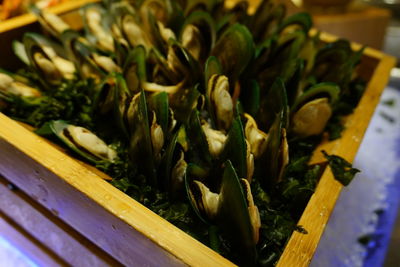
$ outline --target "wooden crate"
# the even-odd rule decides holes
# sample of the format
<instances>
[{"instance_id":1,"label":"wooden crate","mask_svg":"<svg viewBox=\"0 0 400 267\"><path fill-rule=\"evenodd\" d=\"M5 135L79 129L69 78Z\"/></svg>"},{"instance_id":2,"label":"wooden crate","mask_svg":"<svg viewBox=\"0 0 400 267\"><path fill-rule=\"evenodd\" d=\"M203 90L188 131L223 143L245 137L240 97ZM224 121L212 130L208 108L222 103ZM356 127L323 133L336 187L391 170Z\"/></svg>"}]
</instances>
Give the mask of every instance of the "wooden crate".
<instances>
[{"instance_id":1,"label":"wooden crate","mask_svg":"<svg viewBox=\"0 0 400 267\"><path fill-rule=\"evenodd\" d=\"M183 265L204 266L230 266L234 264L180 230L103 180L100 173L87 165L69 156L61 149L35 134L20 124L0 113L0 173L41 204L98 246L125 265L132 266L179 266ZM314 154L312 162L320 162L324 160L319 150L340 155L352 163L381 93L388 81L390 71L395 63L395 59L375 50L367 48L363 57L359 72L368 82L366 91L354 113L346 118L346 128L341 139L332 142L324 141ZM307 230L309 234L293 233L277 266L306 266L310 263L324 229L342 188L341 184L334 179L330 170L326 168L317 187L306 208L299 222ZM322 33L321 38L329 43L336 38ZM73 20L74 26L80 26L81 22ZM25 28L14 29L21 34ZM12 62L1 62L12 67ZM14 32L11 26L6 32ZM353 48L361 48L356 43Z\"/></svg>"}]
</instances>

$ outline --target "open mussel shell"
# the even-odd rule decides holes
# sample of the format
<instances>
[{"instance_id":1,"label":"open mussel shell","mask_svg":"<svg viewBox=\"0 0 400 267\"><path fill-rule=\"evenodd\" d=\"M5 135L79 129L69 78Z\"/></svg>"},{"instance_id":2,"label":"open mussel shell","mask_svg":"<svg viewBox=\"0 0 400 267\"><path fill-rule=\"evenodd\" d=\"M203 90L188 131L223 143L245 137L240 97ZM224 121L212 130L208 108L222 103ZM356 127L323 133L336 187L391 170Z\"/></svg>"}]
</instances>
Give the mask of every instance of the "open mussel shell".
<instances>
[{"instance_id":1,"label":"open mussel shell","mask_svg":"<svg viewBox=\"0 0 400 267\"><path fill-rule=\"evenodd\" d=\"M156 166L154 161L155 159L153 151L153 143L149 121L149 117L145 94L143 90L141 92L133 96L130 102L127 112L127 119L128 121L130 138L129 153L131 161L137 163L139 167L139 172L145 175L152 186L157 186Z\"/></svg>"},{"instance_id":2,"label":"open mussel shell","mask_svg":"<svg viewBox=\"0 0 400 267\"><path fill-rule=\"evenodd\" d=\"M354 52L351 47L350 42L346 40L339 40L332 43L327 44L326 46L319 50L316 56L314 65L313 69L311 73L316 76L317 81L322 82L330 82L337 83L341 88L343 94L347 91L349 83L353 77L354 68L355 68L361 59L365 47L360 48L359 50Z\"/></svg>"},{"instance_id":3,"label":"open mussel shell","mask_svg":"<svg viewBox=\"0 0 400 267\"><path fill-rule=\"evenodd\" d=\"M22 76L10 73L4 70L0 69L0 98L6 98L11 95L21 97L28 97L37 98L41 96L42 94L40 90L29 84L29 80Z\"/></svg>"},{"instance_id":4,"label":"open mussel shell","mask_svg":"<svg viewBox=\"0 0 400 267\"><path fill-rule=\"evenodd\" d=\"M261 166L263 170L264 170L262 174L257 174L262 178L260 181L262 186L264 190L269 191L276 184L282 180L284 173L285 168L289 162L289 151L286 132L287 132L285 127L283 127L287 120L285 113L282 109L275 118L274 122L268 132L268 137L265 151L257 163Z\"/></svg>"},{"instance_id":5,"label":"open mussel shell","mask_svg":"<svg viewBox=\"0 0 400 267\"><path fill-rule=\"evenodd\" d=\"M238 79L240 75L247 66L254 56L255 50L254 44L251 33L249 31L244 25L238 24L234 24L227 29L218 40L215 45L211 53L214 56L218 59L221 64L223 70L223 74L227 76L232 84L231 86L233 87Z\"/></svg>"},{"instance_id":6,"label":"open mussel shell","mask_svg":"<svg viewBox=\"0 0 400 267\"><path fill-rule=\"evenodd\" d=\"M240 180L231 162L228 160L223 164L222 177L219 193L213 192L202 182L194 177L190 178L186 177L186 188L188 193L188 197L196 213L205 223L217 225L226 236L231 243L235 251L241 255L241 264L248 265L254 264L256 259L256 244L258 240L258 233L260 225L260 220L257 208L252 200L251 192L249 183L244 179ZM187 173L190 173L190 164Z\"/></svg>"},{"instance_id":7,"label":"open mussel shell","mask_svg":"<svg viewBox=\"0 0 400 267\"><path fill-rule=\"evenodd\" d=\"M321 134L325 128L326 125L332 114L332 105L336 102L339 97L340 87L333 83L321 83L311 87L301 95L298 98L291 109L292 117L291 122L292 120L291 130L296 136L304 137Z\"/></svg>"},{"instance_id":8,"label":"open mussel shell","mask_svg":"<svg viewBox=\"0 0 400 267\"><path fill-rule=\"evenodd\" d=\"M148 99L148 103L149 109L154 111L156 115L157 121L157 122L161 127L163 131L165 134L169 133L170 129L170 124L169 126L170 118L170 110L169 105L168 94L165 92L161 92L151 95Z\"/></svg>"},{"instance_id":9,"label":"open mussel shell","mask_svg":"<svg viewBox=\"0 0 400 267\"><path fill-rule=\"evenodd\" d=\"M278 27L277 32L281 33L282 32L286 30L290 27L296 26L300 29L306 33L311 29L312 25L312 19L310 14L305 12L301 12L290 16L284 20L283 21Z\"/></svg>"},{"instance_id":10,"label":"open mussel shell","mask_svg":"<svg viewBox=\"0 0 400 267\"><path fill-rule=\"evenodd\" d=\"M156 66L166 80L161 83L155 82L144 82L142 85L145 91L150 92L159 92L163 91L172 95L176 94L180 95L184 94L181 89L196 87L195 86L202 74L199 62L198 62L175 40L170 39L167 58L163 57L155 48L149 54L150 59L155 61ZM159 79L159 77L153 75L153 77L148 77L148 79Z\"/></svg>"},{"instance_id":11,"label":"open mussel shell","mask_svg":"<svg viewBox=\"0 0 400 267\"><path fill-rule=\"evenodd\" d=\"M259 167L258 170L264 170L256 175L263 178L260 181L264 189L268 190L283 178L283 172L289 160L287 139L286 134L289 123L289 108L287 102L286 90L282 79L278 78L274 83L263 103L259 114L260 118L259 122L268 126L265 128L260 126L262 130L268 133L268 137L265 152L259 156L259 158L256 163ZM263 111L263 107L268 107L267 111Z\"/></svg>"},{"instance_id":12,"label":"open mussel shell","mask_svg":"<svg viewBox=\"0 0 400 267\"><path fill-rule=\"evenodd\" d=\"M337 84L328 82L323 82L325 83L320 83L313 86L309 88L298 97L295 102L291 108L292 113L299 109L299 107L307 102L316 98L325 97L327 97L330 101L330 103L334 103L339 99L340 89L340 88Z\"/></svg>"},{"instance_id":13,"label":"open mussel shell","mask_svg":"<svg viewBox=\"0 0 400 267\"><path fill-rule=\"evenodd\" d=\"M213 47L216 41L216 34L215 23L212 17L208 13L200 11L196 11L187 17L181 31L180 36L180 40L184 48L197 60L201 62L205 62L206 58L209 54Z\"/></svg>"},{"instance_id":14,"label":"open mussel shell","mask_svg":"<svg viewBox=\"0 0 400 267\"><path fill-rule=\"evenodd\" d=\"M112 74L103 79L95 88L93 95L93 102L92 109L93 115L98 115L102 116L106 115L111 112L115 112L115 114L119 114L118 109L119 103L118 99L122 96L120 96L121 92L125 93L126 83L122 87L117 85L125 82L119 74ZM130 96L129 92L126 93Z\"/></svg>"},{"instance_id":15,"label":"open mussel shell","mask_svg":"<svg viewBox=\"0 0 400 267\"><path fill-rule=\"evenodd\" d=\"M60 17L54 14L44 10L42 10L35 6L30 6L30 10L37 18L42 27L54 37L58 39L60 38L61 34L65 31L70 29L69 25L63 21Z\"/></svg>"},{"instance_id":16,"label":"open mussel shell","mask_svg":"<svg viewBox=\"0 0 400 267\"><path fill-rule=\"evenodd\" d=\"M255 264L256 258L256 244L258 240L259 222L259 217L258 212L254 216L250 216L250 212L255 206L249 200L251 193L249 185L244 181L239 179L231 162L227 161L225 163L220 192L220 203L219 214L221 230L226 233L226 235L232 243L234 249L242 256L240 264L251 266ZM246 185L242 186L241 181ZM251 217L257 217L254 219Z\"/></svg>"},{"instance_id":17,"label":"open mussel shell","mask_svg":"<svg viewBox=\"0 0 400 267\"><path fill-rule=\"evenodd\" d=\"M125 80L121 74L115 72L114 76L115 86L113 101L114 105L114 117L119 128L122 134L127 138L129 138L128 128L127 115L128 103L132 96L133 95L130 90L129 90Z\"/></svg>"},{"instance_id":18,"label":"open mussel shell","mask_svg":"<svg viewBox=\"0 0 400 267\"><path fill-rule=\"evenodd\" d=\"M125 41L130 45L131 49L138 45L143 45L148 52L151 48L151 41L144 27L143 22L139 14L129 3L125 2L119 2L112 5L110 10L111 15L114 19L114 27L119 27L112 30L113 31L114 38L122 40L124 43Z\"/></svg>"},{"instance_id":19,"label":"open mussel shell","mask_svg":"<svg viewBox=\"0 0 400 267\"><path fill-rule=\"evenodd\" d=\"M207 85L206 96L207 104L210 115L214 125L219 130L228 131L231 127L234 115L234 105L232 97L229 91L229 82L227 77L223 75L219 75L215 74L209 80Z\"/></svg>"},{"instance_id":20,"label":"open mussel shell","mask_svg":"<svg viewBox=\"0 0 400 267\"><path fill-rule=\"evenodd\" d=\"M175 40L170 40L169 44L168 53L168 65L181 79L185 80L185 84L190 86L191 85L193 86L202 76L202 70L198 61L192 57L192 55L184 48L183 48L181 44Z\"/></svg>"},{"instance_id":21,"label":"open mussel shell","mask_svg":"<svg viewBox=\"0 0 400 267\"><path fill-rule=\"evenodd\" d=\"M184 124L187 123L193 111L196 107L202 96L199 91L200 85L196 84L195 86L186 87L181 90L177 91L170 99L170 104L174 111L174 115L177 121Z\"/></svg>"},{"instance_id":22,"label":"open mussel shell","mask_svg":"<svg viewBox=\"0 0 400 267\"><path fill-rule=\"evenodd\" d=\"M196 164L200 166L208 167L212 165L212 157L210 153L208 142L205 134L203 130L199 115L199 111L195 109L192 111L188 121L186 124L186 132L189 142L189 152L190 158L194 158L193 159L192 163Z\"/></svg>"},{"instance_id":23,"label":"open mussel shell","mask_svg":"<svg viewBox=\"0 0 400 267\"><path fill-rule=\"evenodd\" d=\"M108 74L114 72L122 72L121 68L115 63L111 57L105 56L98 53L95 49L91 47L89 43L84 39L75 31L67 31L63 33L62 38L64 45L65 46L69 56L74 62L81 76L85 78L90 78L99 81L103 78Z\"/></svg>"},{"instance_id":24,"label":"open mussel shell","mask_svg":"<svg viewBox=\"0 0 400 267\"><path fill-rule=\"evenodd\" d=\"M269 59L269 63L265 69L261 68L258 74L258 80L260 81L261 87L267 86L275 81L275 79L279 77L282 78L285 83L292 78L296 70L298 58L298 54L299 54L307 38L305 31L297 30L290 33L281 36L277 39L272 51L273 55Z\"/></svg>"},{"instance_id":25,"label":"open mussel shell","mask_svg":"<svg viewBox=\"0 0 400 267\"><path fill-rule=\"evenodd\" d=\"M80 9L81 16L83 19L86 36L89 42L91 42L94 46L103 51L111 53L115 51L114 40L112 36L111 27L111 20L106 11L100 4L94 3L86 5Z\"/></svg>"},{"instance_id":26,"label":"open mussel shell","mask_svg":"<svg viewBox=\"0 0 400 267\"><path fill-rule=\"evenodd\" d=\"M65 58L64 57L65 52L62 47L41 35L33 33L25 33L23 41L25 47L25 51L30 63L29 65L36 70L45 83L52 85L56 85L65 79L73 79L76 70L73 63Z\"/></svg>"},{"instance_id":27,"label":"open mussel shell","mask_svg":"<svg viewBox=\"0 0 400 267\"><path fill-rule=\"evenodd\" d=\"M172 29L173 31L178 32L183 22L184 18L183 11L180 4L175 0L144 0L140 7L140 12L142 17L146 20L147 16L151 15L158 21L167 27Z\"/></svg>"},{"instance_id":28,"label":"open mussel shell","mask_svg":"<svg viewBox=\"0 0 400 267\"><path fill-rule=\"evenodd\" d=\"M129 90L133 93L138 93L141 88L141 84L143 81L147 81L146 58L146 51L143 46L139 45L129 52L124 65L123 70L123 74L128 86Z\"/></svg>"},{"instance_id":29,"label":"open mussel shell","mask_svg":"<svg viewBox=\"0 0 400 267\"><path fill-rule=\"evenodd\" d=\"M69 124L67 122L60 120L52 121L46 124L41 128L36 131L37 134L47 136L53 134L64 144L73 151L78 154L85 159L94 164L98 164L102 162L114 162L117 158L117 153L114 149L110 148L107 144L92 132L85 128Z\"/></svg>"},{"instance_id":30,"label":"open mussel shell","mask_svg":"<svg viewBox=\"0 0 400 267\"><path fill-rule=\"evenodd\" d=\"M254 264L256 257L256 247L259 225L254 227L253 226L249 211L255 207L254 204L247 201L247 194L251 194L249 184L243 181L246 185L242 187L241 182L238 177L232 164L229 160L223 164L221 184L219 193L212 192L205 184L194 178L191 180L187 179L187 187L189 200L198 216L208 224L216 224L226 236L232 244L233 248L237 253L240 252L243 262L240 264ZM259 217L258 212L255 217Z\"/></svg>"},{"instance_id":31,"label":"open mussel shell","mask_svg":"<svg viewBox=\"0 0 400 267\"><path fill-rule=\"evenodd\" d=\"M221 157L223 161L227 160L229 159L234 167L238 176L250 180L253 178L248 176L248 172L247 172L249 166L247 166L247 146L245 137L242 123L239 116L233 120L232 125L228 133L227 137Z\"/></svg>"},{"instance_id":32,"label":"open mussel shell","mask_svg":"<svg viewBox=\"0 0 400 267\"><path fill-rule=\"evenodd\" d=\"M247 120L246 122L244 131L245 131L246 140L248 141L248 146L250 146L250 150L252 154L253 154L255 159L259 158L265 152L268 139L268 134L267 134L259 129L257 124L253 117L249 114L244 114L244 115Z\"/></svg>"},{"instance_id":33,"label":"open mussel shell","mask_svg":"<svg viewBox=\"0 0 400 267\"><path fill-rule=\"evenodd\" d=\"M282 79L277 78L270 89L266 95L262 97L260 108L258 114L258 120L260 128L266 132L268 132L271 126L274 122L276 117L279 112L283 111L284 115L283 117L287 120L282 122L285 128L288 124L287 116L288 110L288 106L286 89Z\"/></svg>"},{"instance_id":34,"label":"open mussel shell","mask_svg":"<svg viewBox=\"0 0 400 267\"><path fill-rule=\"evenodd\" d=\"M217 58L214 56L210 56L207 60L205 64L205 68L204 75L205 79L204 82L206 88L211 77L215 74L222 75L223 70L221 65Z\"/></svg>"},{"instance_id":35,"label":"open mussel shell","mask_svg":"<svg viewBox=\"0 0 400 267\"><path fill-rule=\"evenodd\" d=\"M78 70L81 77L86 78L91 78L96 80L100 80L105 74L96 64L91 58L92 50L89 45L77 32L71 30L63 33L61 37L69 58L73 60L75 65Z\"/></svg>"},{"instance_id":36,"label":"open mussel shell","mask_svg":"<svg viewBox=\"0 0 400 267\"><path fill-rule=\"evenodd\" d=\"M14 53L24 64L28 66L31 64L28 56L25 49L25 45L22 42L15 40L12 43L12 49Z\"/></svg>"},{"instance_id":37,"label":"open mussel shell","mask_svg":"<svg viewBox=\"0 0 400 267\"><path fill-rule=\"evenodd\" d=\"M185 181L186 173L188 166L185 157L185 148L181 145L180 140L182 137L186 139L186 136L184 126L180 126L182 127L172 136L171 140L166 149L164 157L164 162L165 170L164 168L165 182L165 186L168 192L171 199L178 199L182 197L185 187Z\"/></svg>"},{"instance_id":38,"label":"open mussel shell","mask_svg":"<svg viewBox=\"0 0 400 267\"><path fill-rule=\"evenodd\" d=\"M157 20L151 12L148 12L147 17L146 26L148 27L144 30L148 33L147 37L148 35L149 40L152 44L161 54L166 55L167 51L167 46L169 39L176 39L175 33L170 29L166 27L163 23Z\"/></svg>"}]
</instances>

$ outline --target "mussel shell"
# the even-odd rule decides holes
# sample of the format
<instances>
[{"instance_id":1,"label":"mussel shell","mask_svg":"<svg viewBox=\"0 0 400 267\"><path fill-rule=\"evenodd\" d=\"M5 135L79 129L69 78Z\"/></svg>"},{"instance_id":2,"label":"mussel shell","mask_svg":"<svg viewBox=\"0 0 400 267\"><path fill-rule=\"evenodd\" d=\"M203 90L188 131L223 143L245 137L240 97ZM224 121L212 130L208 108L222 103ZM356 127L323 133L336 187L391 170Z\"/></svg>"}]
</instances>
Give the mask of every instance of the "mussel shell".
<instances>
[{"instance_id":1,"label":"mussel shell","mask_svg":"<svg viewBox=\"0 0 400 267\"><path fill-rule=\"evenodd\" d=\"M29 65L33 67L42 78L45 86L46 86L46 82L52 85L60 83L62 79L64 79L62 72L58 69L56 65L53 61L50 56L42 47L47 47L52 49L57 56L64 59L65 52L62 47L43 36L35 33L27 33L24 35L23 42L25 47L25 51L30 63ZM56 76L49 76L43 71L41 66L36 62L35 57L35 53L39 52L43 57L53 65Z\"/></svg>"},{"instance_id":2,"label":"mussel shell","mask_svg":"<svg viewBox=\"0 0 400 267\"><path fill-rule=\"evenodd\" d=\"M286 9L284 5L280 4L276 5L272 1L268 0L263 0L259 5L256 10L256 11L249 24L250 24L249 28L253 34L254 40L257 44L261 42L266 38L268 38L272 31L274 26L277 27L277 25L281 24L284 18L286 13Z\"/></svg>"},{"instance_id":3,"label":"mussel shell","mask_svg":"<svg viewBox=\"0 0 400 267\"><path fill-rule=\"evenodd\" d=\"M70 29L69 25L64 22L60 17L52 13L46 12L48 11L43 11L34 5L32 5L31 7L30 5L30 10L37 18L42 27L54 37L58 39L60 38L60 34L64 31ZM48 21L45 16L51 16L53 20L54 21Z\"/></svg>"},{"instance_id":4,"label":"mussel shell","mask_svg":"<svg viewBox=\"0 0 400 267\"><path fill-rule=\"evenodd\" d=\"M233 122L231 128L228 133L228 137L225 144L224 149L221 155L222 161L230 160L238 176L243 178L247 178L251 179L253 177L247 177L247 170L248 166L247 165L246 150L247 146L246 142L242 123L240 117L236 117Z\"/></svg>"},{"instance_id":5,"label":"mussel shell","mask_svg":"<svg viewBox=\"0 0 400 267\"><path fill-rule=\"evenodd\" d=\"M172 53L168 55L168 59L173 68L178 74L179 80L186 80L186 85L193 86L202 76L202 70L198 61L194 59L190 53L185 49L181 45L178 41L170 40L169 48ZM171 62L173 58L176 59L176 63ZM174 57L170 57L171 54Z\"/></svg>"},{"instance_id":6,"label":"mussel shell","mask_svg":"<svg viewBox=\"0 0 400 267\"><path fill-rule=\"evenodd\" d=\"M299 30L283 35L283 37L278 39L277 42L276 47L274 47L268 64L265 69L260 69L258 73L258 79L260 82L261 87L265 87L274 82L276 78L281 77L285 83L292 78L296 70L297 64L298 56L306 40L307 36L305 32Z\"/></svg>"},{"instance_id":7,"label":"mussel shell","mask_svg":"<svg viewBox=\"0 0 400 267\"><path fill-rule=\"evenodd\" d=\"M93 78L96 80L106 77L106 73L95 63L91 56L94 51L86 41L75 31L69 30L62 33L61 38L69 58L73 61L80 75L84 78Z\"/></svg>"},{"instance_id":8,"label":"mussel shell","mask_svg":"<svg viewBox=\"0 0 400 267\"><path fill-rule=\"evenodd\" d=\"M180 159L180 157L184 151L178 140L181 131L184 130L184 126L181 127L171 138L170 142L167 146L164 156L164 167L165 165L164 172L165 178L163 183L166 189L169 193L169 196L173 199L177 199L182 197L182 192L185 187L185 182L186 170L182 181L178 180L173 176L173 172L174 168Z\"/></svg>"},{"instance_id":9,"label":"mussel shell","mask_svg":"<svg viewBox=\"0 0 400 267\"><path fill-rule=\"evenodd\" d=\"M156 20L160 21L164 24L166 24L167 23L171 12L171 8L172 8L170 4L172 2L165 0L144 0L141 5L140 8L140 13L141 11L143 17L146 17L146 15L151 14Z\"/></svg>"},{"instance_id":10,"label":"mussel shell","mask_svg":"<svg viewBox=\"0 0 400 267\"><path fill-rule=\"evenodd\" d=\"M288 119L284 117L284 112L282 109L275 118L274 122L271 127L268 133L268 139L265 152L261 157L258 163L262 168L264 170L262 174L258 173L259 177L263 177L260 180L262 186L264 190L269 191L277 183L283 178L283 173L286 166L288 162L287 161L288 153L287 148L286 130L283 126L284 122Z\"/></svg>"},{"instance_id":11,"label":"mussel shell","mask_svg":"<svg viewBox=\"0 0 400 267\"><path fill-rule=\"evenodd\" d=\"M158 182L157 183L156 169L155 165L153 152L152 147L152 142L150 134L150 129L148 112L145 94L142 90L138 97L139 97L137 104L136 102L135 106L130 106L127 112L132 113L128 118L128 122L130 126L130 138L129 153L131 161L137 163L139 167L139 172L145 175L149 183L153 186L157 186Z\"/></svg>"},{"instance_id":12,"label":"mussel shell","mask_svg":"<svg viewBox=\"0 0 400 267\"><path fill-rule=\"evenodd\" d=\"M122 134L127 138L129 138L127 118L126 114L128 107L128 102L131 98L133 94L129 90L125 80L121 74L115 73L114 76L115 85L114 96L114 116L117 124Z\"/></svg>"},{"instance_id":13,"label":"mussel shell","mask_svg":"<svg viewBox=\"0 0 400 267\"><path fill-rule=\"evenodd\" d=\"M189 143L189 154L191 159L193 159L191 163L195 163L197 165L201 166L208 167L212 166L212 158L210 153L208 144L207 139L203 131L200 120L199 115L199 111L193 110L186 126L186 132L188 137Z\"/></svg>"},{"instance_id":14,"label":"mussel shell","mask_svg":"<svg viewBox=\"0 0 400 267\"><path fill-rule=\"evenodd\" d=\"M263 131L268 132L271 126L276 119L275 118L282 110L283 116L282 118L286 120L282 122L283 128L286 128L288 124L288 106L286 89L282 79L277 78L270 89L267 95L262 98L260 108L258 114L258 122L260 127Z\"/></svg>"},{"instance_id":15,"label":"mussel shell","mask_svg":"<svg viewBox=\"0 0 400 267\"><path fill-rule=\"evenodd\" d=\"M100 4L96 3L91 3L82 7L80 10L81 17L83 18L85 32L88 40L90 42L101 50L108 52L114 52L115 48L114 47L114 42L111 36L111 20L107 12ZM89 18L89 12L97 12L99 21L98 21L102 30L105 35L100 37L98 33L93 32L93 30L89 25L94 22L93 18ZM106 43L104 44L105 38L111 37Z\"/></svg>"},{"instance_id":16,"label":"mussel shell","mask_svg":"<svg viewBox=\"0 0 400 267\"><path fill-rule=\"evenodd\" d=\"M105 161L109 161L109 159L95 155L87 150L71 139L71 135L68 133L68 129L71 125L66 122L61 120L52 121L47 124L45 124L42 128L37 130L36 133L40 135L46 135L53 134L68 147L73 151L78 154L83 158L88 161L94 164L98 164Z\"/></svg>"},{"instance_id":17,"label":"mussel shell","mask_svg":"<svg viewBox=\"0 0 400 267\"><path fill-rule=\"evenodd\" d=\"M308 33L312 26L312 19L310 14L305 12L301 12L290 16L283 21L279 26L277 30L279 33L283 31L290 26L295 25L299 26L301 30L305 32L306 33Z\"/></svg>"},{"instance_id":18,"label":"mussel shell","mask_svg":"<svg viewBox=\"0 0 400 267\"><path fill-rule=\"evenodd\" d=\"M317 98L322 97L328 97L330 101L332 104L336 102L339 98L340 91L340 87L337 84L333 83L325 82L324 83L320 83L313 86L309 88L302 94L297 98L295 102L291 108L291 113L292 113L298 110L301 106L310 101Z\"/></svg>"},{"instance_id":19,"label":"mussel shell","mask_svg":"<svg viewBox=\"0 0 400 267\"><path fill-rule=\"evenodd\" d=\"M148 12L147 16L148 20L146 26L147 24L147 29L145 30L149 32L148 36L154 47L164 55L166 55L167 51L167 44L166 40L163 39L161 32L162 29L160 27L157 20L151 12Z\"/></svg>"},{"instance_id":20,"label":"mussel shell","mask_svg":"<svg viewBox=\"0 0 400 267\"><path fill-rule=\"evenodd\" d=\"M31 64L31 63L25 49L25 47L23 43L19 41L15 40L12 43L12 48L14 53L22 62L28 66Z\"/></svg>"},{"instance_id":21,"label":"mussel shell","mask_svg":"<svg viewBox=\"0 0 400 267\"><path fill-rule=\"evenodd\" d=\"M218 224L227 237L231 242L235 251L241 255L240 264L254 266L256 259L256 246L254 239L254 235L245 194L239 180L239 178L231 162L229 160L224 163L224 168L220 193L220 208L218 214Z\"/></svg>"},{"instance_id":22,"label":"mussel shell","mask_svg":"<svg viewBox=\"0 0 400 267\"><path fill-rule=\"evenodd\" d=\"M213 49L211 55L216 56L221 64L223 70L223 74L228 76L232 89L240 75L247 66L254 56L255 52L254 42L253 42L251 33L249 31L244 25L238 24L234 24L228 28L218 40Z\"/></svg>"},{"instance_id":23,"label":"mussel shell","mask_svg":"<svg viewBox=\"0 0 400 267\"><path fill-rule=\"evenodd\" d=\"M340 40L328 44L324 47L318 51L315 61L314 67L311 73L316 76L317 81L322 82L330 82L337 83L341 87L343 91L347 91L348 84L351 81L354 69L361 59L365 47L360 48L358 51L353 52L349 41L345 40Z\"/></svg>"},{"instance_id":24,"label":"mussel shell","mask_svg":"<svg viewBox=\"0 0 400 267\"><path fill-rule=\"evenodd\" d=\"M209 80L214 74L222 75L223 70L221 65L217 58L214 56L210 56L207 60L205 64L205 68L204 75L205 79L204 82L205 87L207 87Z\"/></svg>"},{"instance_id":25,"label":"mussel shell","mask_svg":"<svg viewBox=\"0 0 400 267\"><path fill-rule=\"evenodd\" d=\"M199 91L200 85L196 84L195 86L187 87L180 90L170 98L170 104L174 111L174 115L178 122L187 123L191 115L193 110L195 109L198 104L201 95Z\"/></svg>"},{"instance_id":26,"label":"mussel shell","mask_svg":"<svg viewBox=\"0 0 400 267\"><path fill-rule=\"evenodd\" d=\"M183 34L185 29L188 25L192 25L196 27L199 31L202 37L198 41L201 45L200 50L200 54L199 58L202 63L206 60L206 57L210 52L214 46L216 41L216 34L215 23L212 17L208 13L200 11L196 11L190 14L186 19L181 31L180 38L181 42L183 39Z\"/></svg>"},{"instance_id":27,"label":"mussel shell","mask_svg":"<svg viewBox=\"0 0 400 267\"><path fill-rule=\"evenodd\" d=\"M227 77L223 75L213 75L208 82L206 93L206 97L209 114L213 125L216 129L224 131L228 131L230 128L233 120L234 114L234 105L232 97L229 91L229 82Z\"/></svg>"},{"instance_id":28,"label":"mussel shell","mask_svg":"<svg viewBox=\"0 0 400 267\"><path fill-rule=\"evenodd\" d=\"M323 132L325 128L327 123L332 115L332 107L329 102L329 99L325 97L312 100L308 102L299 108L292 116L291 131L293 134L299 137L306 137L315 135L319 135Z\"/></svg>"},{"instance_id":29,"label":"mussel shell","mask_svg":"<svg viewBox=\"0 0 400 267\"><path fill-rule=\"evenodd\" d=\"M40 98L42 94L40 90L31 85L29 80L23 76L11 73L0 68L0 98L6 101L8 100L10 96L24 97L31 98Z\"/></svg>"},{"instance_id":30,"label":"mussel shell","mask_svg":"<svg viewBox=\"0 0 400 267\"><path fill-rule=\"evenodd\" d=\"M151 110L155 111L157 119L157 122L161 127L165 135L169 132L169 114L170 110L169 109L169 105L168 94L164 92L159 92L161 93L156 93L148 97L148 104L149 110Z\"/></svg>"},{"instance_id":31,"label":"mussel shell","mask_svg":"<svg viewBox=\"0 0 400 267\"><path fill-rule=\"evenodd\" d=\"M201 212L197 203L200 200L201 196L198 191L199 190L196 190L194 182L194 178L198 178L196 177L191 177L192 169L194 169L198 167L194 164L189 163L188 166L184 176L185 185L185 189L187 194L188 200L195 213L200 220L207 225L211 225L214 223L208 218L207 218L205 214L203 214L202 210Z\"/></svg>"},{"instance_id":32,"label":"mussel shell","mask_svg":"<svg viewBox=\"0 0 400 267\"><path fill-rule=\"evenodd\" d=\"M146 58L146 49L142 46L138 46L129 52L123 68L123 73L128 85L129 90L133 93L138 93L140 90L142 81L147 81Z\"/></svg>"}]
</instances>

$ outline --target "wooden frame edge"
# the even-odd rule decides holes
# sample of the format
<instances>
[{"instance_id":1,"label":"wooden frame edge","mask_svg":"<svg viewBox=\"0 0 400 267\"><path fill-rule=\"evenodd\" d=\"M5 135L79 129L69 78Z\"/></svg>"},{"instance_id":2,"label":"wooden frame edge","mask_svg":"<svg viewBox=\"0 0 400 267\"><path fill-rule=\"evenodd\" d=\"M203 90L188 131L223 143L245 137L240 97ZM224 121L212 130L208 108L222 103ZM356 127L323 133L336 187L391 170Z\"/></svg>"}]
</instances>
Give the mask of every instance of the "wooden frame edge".
<instances>
[{"instance_id":1,"label":"wooden frame edge","mask_svg":"<svg viewBox=\"0 0 400 267\"><path fill-rule=\"evenodd\" d=\"M295 231L288 242L282 255L276 267L296 266L300 267L309 265L315 252L330 216L343 187L339 182L335 180L329 167L324 172L317 186L317 187L301 217L298 224L305 228L308 232L306 235ZM369 83L365 92L353 114L346 119L345 130L341 139L332 142L328 144L324 144L316 149L319 151L323 150L325 146L329 146L329 151L342 157L351 162L353 162L363 137L378 103L381 95L389 79L391 70L395 65L396 59L374 49L366 48L365 55L379 59L379 62ZM336 40L338 38L326 33L328 41ZM362 48L357 44L353 44L353 48ZM343 143L344 139L348 143ZM363 117L368 119L360 119Z\"/></svg>"}]
</instances>

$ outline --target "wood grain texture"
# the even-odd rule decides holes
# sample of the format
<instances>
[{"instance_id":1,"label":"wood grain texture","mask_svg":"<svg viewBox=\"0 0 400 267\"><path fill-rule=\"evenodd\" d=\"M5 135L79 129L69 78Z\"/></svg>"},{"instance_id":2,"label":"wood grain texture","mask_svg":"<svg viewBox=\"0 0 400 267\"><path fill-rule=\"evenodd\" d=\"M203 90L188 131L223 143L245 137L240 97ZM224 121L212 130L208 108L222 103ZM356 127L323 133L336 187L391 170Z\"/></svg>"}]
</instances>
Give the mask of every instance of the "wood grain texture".
<instances>
[{"instance_id":1,"label":"wood grain texture","mask_svg":"<svg viewBox=\"0 0 400 267\"><path fill-rule=\"evenodd\" d=\"M117 267L122 265L102 250L81 235L72 228L67 225L51 212L47 210L33 200L20 190L10 190L8 186L9 182L0 176L0 211L15 222L21 228L31 236L46 247L64 261L66 265L75 266L108 266ZM45 193L40 196L45 198Z\"/></svg>"}]
</instances>

